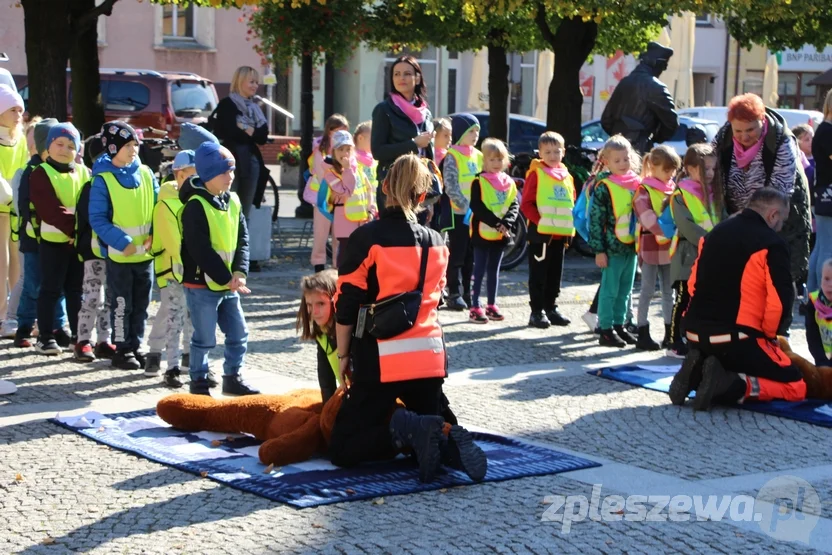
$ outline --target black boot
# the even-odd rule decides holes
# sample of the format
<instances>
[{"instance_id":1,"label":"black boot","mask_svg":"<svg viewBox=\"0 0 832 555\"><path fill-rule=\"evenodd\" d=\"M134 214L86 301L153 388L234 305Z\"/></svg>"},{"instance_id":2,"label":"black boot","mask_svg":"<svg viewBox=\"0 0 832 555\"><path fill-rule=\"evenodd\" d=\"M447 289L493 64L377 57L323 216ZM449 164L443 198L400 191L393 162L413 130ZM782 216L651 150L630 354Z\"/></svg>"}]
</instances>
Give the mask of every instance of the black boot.
<instances>
[{"instance_id":1,"label":"black boot","mask_svg":"<svg viewBox=\"0 0 832 555\"><path fill-rule=\"evenodd\" d=\"M260 393L260 391L250 386L244 382L239 374L235 375L227 375L223 377L222 393L225 395L237 395L241 396L248 395L255 395ZM205 383L208 383L207 378Z\"/></svg>"},{"instance_id":2,"label":"black boot","mask_svg":"<svg viewBox=\"0 0 832 555\"><path fill-rule=\"evenodd\" d=\"M702 379L702 369L704 358L699 350L695 348L691 348L688 352L681 367L672 380L669 390L669 395L672 403L679 406L684 405L686 399L691 391L697 389Z\"/></svg>"},{"instance_id":3,"label":"black boot","mask_svg":"<svg viewBox=\"0 0 832 555\"><path fill-rule=\"evenodd\" d=\"M672 324L665 324L665 334L661 344L661 349L666 349L670 347L672 343L671 342L671 330Z\"/></svg>"},{"instance_id":4,"label":"black boot","mask_svg":"<svg viewBox=\"0 0 832 555\"><path fill-rule=\"evenodd\" d=\"M164 375L164 383L167 387L172 388L179 388L183 385L180 379L181 372L179 367L168 368Z\"/></svg>"},{"instance_id":5,"label":"black boot","mask_svg":"<svg viewBox=\"0 0 832 555\"><path fill-rule=\"evenodd\" d=\"M630 345L634 345L638 342L635 336L633 336L631 332L627 330L624 326L619 325L613 327L615 332L625 343Z\"/></svg>"},{"instance_id":6,"label":"black boot","mask_svg":"<svg viewBox=\"0 0 832 555\"><path fill-rule=\"evenodd\" d=\"M442 429L445 421L439 416L421 416L408 410L399 408L393 414L390 421L390 431L395 445L400 449L408 447L414 451L419 465L419 480L425 483L432 481L440 465L440 445L443 439Z\"/></svg>"},{"instance_id":7,"label":"black boot","mask_svg":"<svg viewBox=\"0 0 832 555\"><path fill-rule=\"evenodd\" d=\"M469 305L463 300L461 296L457 295L453 295L448 298L447 303L447 309L453 311L461 312L462 311L468 310Z\"/></svg>"},{"instance_id":8,"label":"black boot","mask_svg":"<svg viewBox=\"0 0 832 555\"><path fill-rule=\"evenodd\" d=\"M660 345L652 339L650 335L649 325L645 325L638 328L638 335L636 345L637 350L656 351L660 349Z\"/></svg>"},{"instance_id":9,"label":"black boot","mask_svg":"<svg viewBox=\"0 0 832 555\"><path fill-rule=\"evenodd\" d=\"M696 394L693 400L693 409L699 411L708 411L712 404L719 398L724 401L739 401L745 395L745 381L737 373L725 371L717 357L711 356L705 359L702 369L702 381L696 390ZM733 398L728 394L734 392Z\"/></svg>"},{"instance_id":10,"label":"black boot","mask_svg":"<svg viewBox=\"0 0 832 555\"><path fill-rule=\"evenodd\" d=\"M600 344L602 346L624 348L627 344L614 334L612 329L607 329L605 330L600 330L599 346Z\"/></svg>"},{"instance_id":11,"label":"black boot","mask_svg":"<svg viewBox=\"0 0 832 555\"><path fill-rule=\"evenodd\" d=\"M549 328L551 324L545 313L542 311L532 311L529 321L528 326L541 329L545 329Z\"/></svg>"},{"instance_id":12,"label":"black boot","mask_svg":"<svg viewBox=\"0 0 832 555\"><path fill-rule=\"evenodd\" d=\"M447 439L441 443L441 462L451 468L465 472L473 481L480 481L484 478L487 471L487 458L482 449L475 444L472 434L463 427L451 424Z\"/></svg>"},{"instance_id":13,"label":"black boot","mask_svg":"<svg viewBox=\"0 0 832 555\"><path fill-rule=\"evenodd\" d=\"M571 320L559 312L558 308L555 307L548 311L547 312L547 316L551 324L555 326L563 327L568 326L571 322Z\"/></svg>"}]
</instances>

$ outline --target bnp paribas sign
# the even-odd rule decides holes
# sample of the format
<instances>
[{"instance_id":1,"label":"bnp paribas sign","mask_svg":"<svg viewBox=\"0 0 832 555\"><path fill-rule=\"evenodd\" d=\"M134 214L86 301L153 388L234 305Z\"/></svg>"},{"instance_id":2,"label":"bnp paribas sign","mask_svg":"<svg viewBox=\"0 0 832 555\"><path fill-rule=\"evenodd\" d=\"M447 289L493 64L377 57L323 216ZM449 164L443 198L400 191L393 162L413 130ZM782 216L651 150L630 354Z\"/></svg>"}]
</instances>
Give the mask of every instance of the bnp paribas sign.
<instances>
[{"instance_id":1,"label":"bnp paribas sign","mask_svg":"<svg viewBox=\"0 0 832 555\"><path fill-rule=\"evenodd\" d=\"M828 46L823 50L818 50L814 47L808 45L798 50L786 50L776 53L779 69L782 71L811 71L824 72L832 67L832 46Z\"/></svg>"}]
</instances>

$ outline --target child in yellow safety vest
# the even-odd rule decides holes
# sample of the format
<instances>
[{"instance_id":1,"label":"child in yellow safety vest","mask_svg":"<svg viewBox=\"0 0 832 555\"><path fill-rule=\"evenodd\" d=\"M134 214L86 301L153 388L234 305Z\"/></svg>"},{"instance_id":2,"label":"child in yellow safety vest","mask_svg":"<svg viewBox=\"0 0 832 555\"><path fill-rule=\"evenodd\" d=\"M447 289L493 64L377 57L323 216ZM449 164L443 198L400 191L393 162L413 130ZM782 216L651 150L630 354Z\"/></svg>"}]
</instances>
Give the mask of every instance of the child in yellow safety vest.
<instances>
[{"instance_id":1,"label":"child in yellow safety vest","mask_svg":"<svg viewBox=\"0 0 832 555\"><path fill-rule=\"evenodd\" d=\"M112 331L116 352L112 359L112 367L127 370L137 370L145 367L144 353L140 351L143 340L153 281L153 257L151 253L153 209L158 195L158 183L150 168L141 164L138 155L139 139L134 129L123 121L111 121L102 126L102 143L106 151L94 164L89 206L89 220L107 264L107 285L112 298Z\"/></svg>"},{"instance_id":2,"label":"child in yellow safety vest","mask_svg":"<svg viewBox=\"0 0 832 555\"><path fill-rule=\"evenodd\" d=\"M637 257L635 251L634 220L632 205L633 196L640 183L640 176L632 170L639 167L639 159L629 141L621 135L615 135L606 142L599 155L600 160L611 173L598 182L594 188L589 217L589 246L596 254L596 266L603 268L598 307L599 344L605 346L624 347L628 344L635 344L637 339L624 328L628 303L635 278Z\"/></svg>"},{"instance_id":3,"label":"child in yellow safety vest","mask_svg":"<svg viewBox=\"0 0 832 555\"><path fill-rule=\"evenodd\" d=\"M673 297L670 275L670 237L665 237L659 222L659 218L667 204L675 186L673 178L681 165L681 161L677 153L670 147L663 145L657 145L643 158L642 183L637 189L633 198L633 210L637 219L636 230L636 250L641 267L641 287L637 315L638 332L636 349L655 351L669 346ZM648 311L655 288L657 276L659 277L662 296L662 313L665 326L665 334L661 346L651 338L648 320Z\"/></svg>"},{"instance_id":4,"label":"child in yellow safety vest","mask_svg":"<svg viewBox=\"0 0 832 555\"><path fill-rule=\"evenodd\" d=\"M308 162L310 176L306 184L302 198L313 206L313 246L310 261L316 272L324 269L326 264L326 245L328 238L332 235L332 253L336 253L337 247L332 222L318 207L318 195L321 185L330 166L326 161L327 157L331 155L332 143L332 136L337 131L349 131L349 123L345 116L338 114L333 114L326 120L322 136L313 143L313 150Z\"/></svg>"},{"instance_id":5,"label":"child in yellow safety vest","mask_svg":"<svg viewBox=\"0 0 832 555\"><path fill-rule=\"evenodd\" d=\"M376 196L378 187L377 174L377 169L378 163L373 157L371 150L371 143L372 121L369 120L358 124L353 134L353 138L355 145L355 155L359 169L367 179L374 199Z\"/></svg>"},{"instance_id":6,"label":"child in yellow safety vest","mask_svg":"<svg viewBox=\"0 0 832 555\"><path fill-rule=\"evenodd\" d=\"M463 113L452 117L452 138L453 144L448 151L441 168L445 193L440 210L440 228L448 233L450 257L447 272L447 287L448 293L447 306L449 310L463 311L471 308L471 278L473 270L473 251L471 246L469 227L471 190L472 182L482 169L482 154L475 146L479 140L480 124L476 117L471 114Z\"/></svg>"},{"instance_id":7,"label":"child in yellow safety vest","mask_svg":"<svg viewBox=\"0 0 832 555\"><path fill-rule=\"evenodd\" d=\"M338 246L336 261L336 267L340 265L350 237L353 231L376 216L375 195L366 176L359 168L354 152L354 143L351 134L346 131L337 131L332 138L333 154L325 178L331 193L330 201L333 208L333 227Z\"/></svg>"},{"instance_id":8,"label":"child in yellow safety vest","mask_svg":"<svg viewBox=\"0 0 832 555\"><path fill-rule=\"evenodd\" d=\"M820 290L809 293L809 301L806 308L805 322L806 336L809 349L813 357L816 366L832 366L832 259L828 259L823 263Z\"/></svg>"},{"instance_id":9,"label":"child in yellow safety vest","mask_svg":"<svg viewBox=\"0 0 832 555\"><path fill-rule=\"evenodd\" d=\"M474 259L472 297L472 305L469 315L469 322L485 325L489 320L500 321L505 319L496 303L500 267L504 248L511 237L510 230L518 217L519 206L515 181L505 172L509 164L509 155L505 144L500 140L488 138L482 144L484 170L472 181L470 208L472 212L471 228L471 238ZM488 277L487 304L484 311L480 300L482 283L486 273Z\"/></svg>"},{"instance_id":10,"label":"child in yellow safety vest","mask_svg":"<svg viewBox=\"0 0 832 555\"><path fill-rule=\"evenodd\" d=\"M161 301L148 340L149 352L146 357L145 376L157 377L161 369L162 350L165 350L167 364L163 382L169 387L176 388L182 387L180 366L189 367L190 340L192 333L192 323L187 308L184 290L181 283L183 271L181 253L182 238L178 220L183 204L179 197L180 190L191 176L196 175L193 150L183 150L177 154L171 167L175 180L163 183L160 188L158 200L154 208L153 219L154 232L152 246L155 274Z\"/></svg>"},{"instance_id":11,"label":"child in yellow safety vest","mask_svg":"<svg viewBox=\"0 0 832 555\"><path fill-rule=\"evenodd\" d=\"M339 384L339 365L336 342L334 297L336 292L338 275L336 271L331 269L304 277L301 281L302 298L296 321L296 329L300 332L302 340L315 340L317 344L317 375L324 404L333 396Z\"/></svg>"},{"instance_id":12,"label":"child in yellow safety vest","mask_svg":"<svg viewBox=\"0 0 832 555\"><path fill-rule=\"evenodd\" d=\"M687 284L694 263L698 255L699 241L722 219L723 209L723 196L720 178L716 169L718 160L716 154L711 146L706 144L695 144L688 148L683 160L683 165L686 177L679 182L670 199L669 205L676 231L671 241L669 252L671 257L670 276L675 295L671 318L670 343L666 355L677 358L685 358L688 349L681 328L682 318L690 300Z\"/></svg>"},{"instance_id":13,"label":"child in yellow safety vest","mask_svg":"<svg viewBox=\"0 0 832 555\"><path fill-rule=\"evenodd\" d=\"M529 290L531 314L528 326L545 329L551 325L567 326L571 321L558 310L557 301L561 288L565 249L576 232L572 212L575 204L576 194L573 178L562 161L565 150L565 141L560 134L548 130L540 136L538 142L539 159L533 160L526 175L520 210L528 220L529 264Z\"/></svg>"}]
</instances>

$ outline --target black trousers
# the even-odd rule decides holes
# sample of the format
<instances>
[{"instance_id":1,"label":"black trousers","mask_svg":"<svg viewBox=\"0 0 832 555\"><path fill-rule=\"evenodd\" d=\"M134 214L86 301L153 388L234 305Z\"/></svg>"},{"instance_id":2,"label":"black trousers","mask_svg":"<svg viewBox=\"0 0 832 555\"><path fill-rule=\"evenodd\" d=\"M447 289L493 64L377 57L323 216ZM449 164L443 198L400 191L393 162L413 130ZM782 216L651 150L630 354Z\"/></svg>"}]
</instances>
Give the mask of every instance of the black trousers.
<instances>
[{"instance_id":1,"label":"black trousers","mask_svg":"<svg viewBox=\"0 0 832 555\"><path fill-rule=\"evenodd\" d=\"M464 223L464 216L453 214L455 228L449 231L449 245L450 257L446 277L449 296L461 296L467 300L470 299L473 268L473 251L470 238L469 226Z\"/></svg>"},{"instance_id":2,"label":"black trousers","mask_svg":"<svg viewBox=\"0 0 832 555\"><path fill-rule=\"evenodd\" d=\"M333 464L344 467L352 466L365 462L389 459L395 457L397 450L393 443L389 423L391 415L396 409L396 398L401 399L408 409L420 415L441 415L446 401L442 392L443 378L430 378L389 383L372 383L354 382L350 387L339 411L332 432L330 447L330 454Z\"/></svg>"},{"instance_id":3,"label":"black trousers","mask_svg":"<svg viewBox=\"0 0 832 555\"><path fill-rule=\"evenodd\" d=\"M690 342L690 346L696 346L706 356L716 356L725 370L729 372L742 373L747 375L784 383L794 382L802 379L802 375L799 369L793 365L788 357L779 347L778 342L762 338L749 338L722 344L711 344L707 342Z\"/></svg>"},{"instance_id":4,"label":"black trousers","mask_svg":"<svg viewBox=\"0 0 832 555\"><path fill-rule=\"evenodd\" d=\"M113 338L113 342L120 351L135 351L139 349L143 339L148 316L147 311L151 298L154 275L152 261L133 263L120 263L107 259L107 285L112 296L111 322Z\"/></svg>"},{"instance_id":5,"label":"black trousers","mask_svg":"<svg viewBox=\"0 0 832 555\"><path fill-rule=\"evenodd\" d=\"M37 317L39 324L39 339L44 342L54 337L51 327L55 319L56 307L62 294L65 295L67 314L72 336L77 336L78 314L81 308L84 267L74 247L68 243L52 243L43 240L40 244L39 255L41 274L41 282L37 305Z\"/></svg>"},{"instance_id":6,"label":"black trousers","mask_svg":"<svg viewBox=\"0 0 832 555\"><path fill-rule=\"evenodd\" d=\"M338 248L336 258L336 268L340 267L347 249L347 246L349 241L349 237L344 238L337 238Z\"/></svg>"},{"instance_id":7,"label":"black trousers","mask_svg":"<svg viewBox=\"0 0 832 555\"><path fill-rule=\"evenodd\" d=\"M529 289L530 305L532 312L548 311L557 307L557 300L560 294L566 243L564 238L550 240L548 243L530 243L528 251L529 277L528 285ZM538 260L544 253L545 246L545 256L542 260Z\"/></svg>"},{"instance_id":8,"label":"black trousers","mask_svg":"<svg viewBox=\"0 0 832 555\"><path fill-rule=\"evenodd\" d=\"M672 311L671 328L670 340L672 344L677 344L681 342L683 336L682 317L690 301L690 296L687 285L687 280L678 280L673 283L673 289L675 294L674 303Z\"/></svg>"}]
</instances>

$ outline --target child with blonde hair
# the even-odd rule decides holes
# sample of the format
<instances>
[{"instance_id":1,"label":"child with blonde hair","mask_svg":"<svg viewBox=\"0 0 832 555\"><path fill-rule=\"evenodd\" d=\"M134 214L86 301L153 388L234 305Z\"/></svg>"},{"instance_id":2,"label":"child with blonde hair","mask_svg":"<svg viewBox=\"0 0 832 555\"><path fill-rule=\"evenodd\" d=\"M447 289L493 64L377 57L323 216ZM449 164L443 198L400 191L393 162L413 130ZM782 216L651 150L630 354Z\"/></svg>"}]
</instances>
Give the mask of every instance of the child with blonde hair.
<instances>
[{"instance_id":1,"label":"child with blonde hair","mask_svg":"<svg viewBox=\"0 0 832 555\"><path fill-rule=\"evenodd\" d=\"M472 181L470 208L472 212L471 229L471 238L474 259L472 297L472 305L468 319L473 323L484 324L490 320L501 321L505 318L497 306L496 301L500 267L504 248L511 237L510 230L514 224L518 215L517 187L513 179L505 172L509 164L509 156L505 144L498 139L488 138L482 143L483 163L483 171ZM488 278L487 297L487 305L484 311L480 299L482 283L486 273Z\"/></svg>"},{"instance_id":2,"label":"child with blonde hair","mask_svg":"<svg viewBox=\"0 0 832 555\"><path fill-rule=\"evenodd\" d=\"M358 165L358 169L364 174L371 189L371 193L375 199L378 190L377 169L378 163L374 158L371 151L371 143L372 123L371 119L358 124L353 134L353 138L355 145L355 155Z\"/></svg>"},{"instance_id":3,"label":"child with blonde hair","mask_svg":"<svg viewBox=\"0 0 832 555\"><path fill-rule=\"evenodd\" d=\"M635 236L633 209L632 205L634 193L640 182L640 177L633 169L639 167L639 159L629 141L621 135L615 135L607 141L599 154L599 159L611 173L595 185L589 217L589 245L596 254L596 265L603 270L598 307L599 344L603 346L625 347L638 341L624 327L628 304L636 272Z\"/></svg>"},{"instance_id":4,"label":"child with blonde hair","mask_svg":"<svg viewBox=\"0 0 832 555\"><path fill-rule=\"evenodd\" d=\"M653 351L669 347L673 297L670 275L670 247L671 237L665 237L662 229L659 225L659 218L668 203L675 186L673 178L682 163L678 155L672 148L663 145L657 145L643 158L642 180L633 197L633 210L637 219L636 230L636 252L641 265L641 290L639 298L637 317L638 333L636 349ZM662 297L662 311L665 327L665 334L661 346L651 339L648 320L648 312L651 299L655 290L657 276L660 277Z\"/></svg>"}]
</instances>

